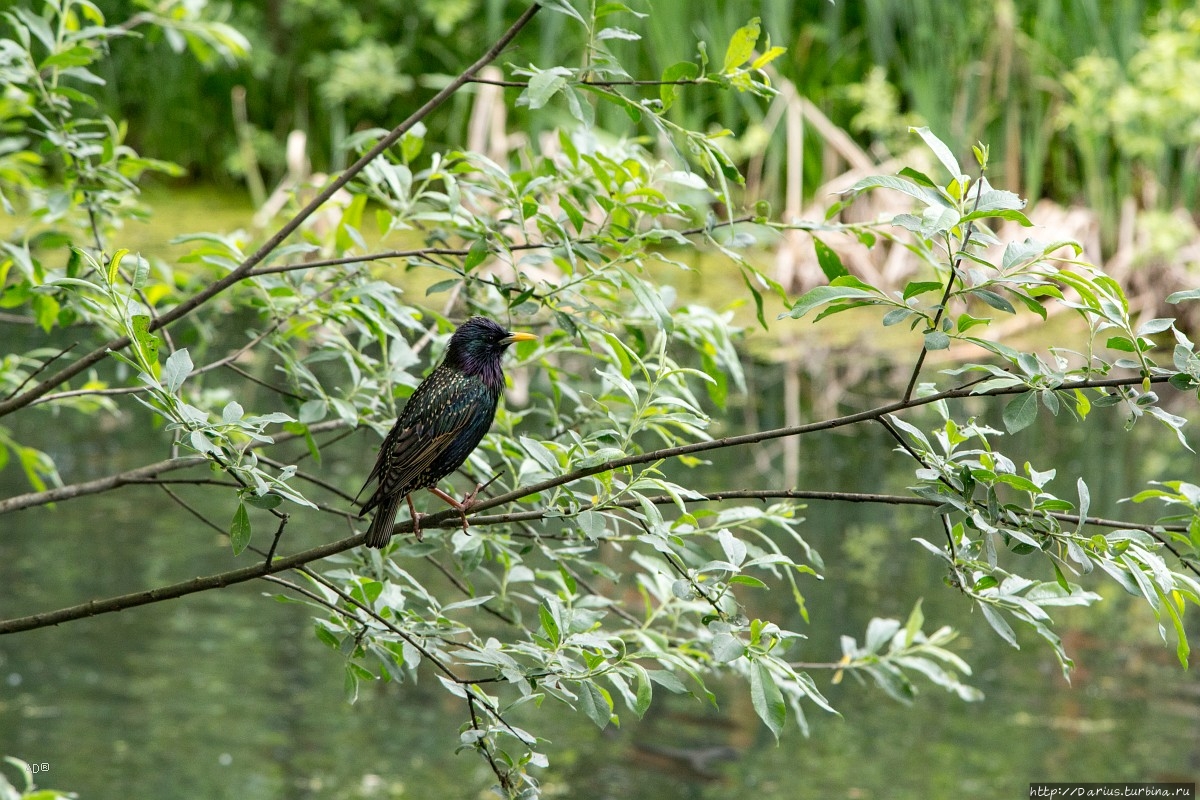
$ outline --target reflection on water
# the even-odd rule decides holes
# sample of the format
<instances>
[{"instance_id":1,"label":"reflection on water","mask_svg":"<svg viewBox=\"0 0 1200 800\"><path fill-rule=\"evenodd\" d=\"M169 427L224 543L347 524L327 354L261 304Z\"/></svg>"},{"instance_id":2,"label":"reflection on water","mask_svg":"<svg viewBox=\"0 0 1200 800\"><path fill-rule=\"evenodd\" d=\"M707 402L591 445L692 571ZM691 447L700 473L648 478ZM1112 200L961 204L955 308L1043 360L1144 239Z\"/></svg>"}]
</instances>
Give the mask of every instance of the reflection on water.
<instances>
[{"instance_id":1,"label":"reflection on water","mask_svg":"<svg viewBox=\"0 0 1200 800\"><path fill-rule=\"evenodd\" d=\"M783 625L809 634L796 659L836 661L841 633L861 637L870 616L904 617L921 597L928 629L950 623L964 632L955 649L977 670L971 681L988 695L984 703L966 704L924 683L917 703L908 709L848 677L840 686L816 676L842 718L811 712L812 739L789 730L778 748L754 715L744 687L720 685L721 712L689 700L659 696L642 723L626 712L622 729L600 732L582 716L563 711L515 721L550 737L548 795L623 798L800 797L838 798L1021 797L1031 781L1195 780L1200 771L1200 692L1157 637L1150 611L1105 583L1096 584L1107 599L1098 609L1061 609L1058 628L1079 668L1066 686L1049 649L1027 636L1020 651L1010 649L945 585L937 562L908 540L913 534L939 540L941 529L920 510L825 504L810 507L804 535L826 558L826 581L805 584L812 624L804 626L782 592L755 596ZM340 659L313 638L305 607L263 599L272 587L259 582L0 639L0 753L51 765L39 784L79 791L84 798L483 797L493 777L477 756L453 753L463 710L426 676L418 686L365 687L356 706L344 701ZM166 508L161 491L129 486L118 492L7 516L0 525L0 615L10 617L220 571L232 563L225 544L175 512L147 515L146 508ZM1149 441L1171 441L1144 421L1131 437L1111 418L1026 431L1017 441L1038 469L1082 470L1095 498L1128 496L1146 479L1187 476L1195 466L1177 446L1151 451ZM875 429L865 428L803 440L800 484L813 489L901 492L909 468ZM122 439L120 451L74 415L55 420L52 446L68 480L80 480L162 458L158 445ZM355 488L371 444L357 436L342 448L346 463L327 458L322 473ZM746 452L713 455L720 477L706 472L704 488L744 484ZM778 391L760 371L760 426L777 425ZM344 532L297 529L292 547L308 546ZM12 465L0 474L0 497L24 490ZM1155 512L1111 504L1093 512L1113 516ZM778 460L756 483L772 487ZM203 489L180 492L204 504ZM24 424L44 424L47 418L25 414ZM233 510L208 509L220 520Z\"/></svg>"}]
</instances>

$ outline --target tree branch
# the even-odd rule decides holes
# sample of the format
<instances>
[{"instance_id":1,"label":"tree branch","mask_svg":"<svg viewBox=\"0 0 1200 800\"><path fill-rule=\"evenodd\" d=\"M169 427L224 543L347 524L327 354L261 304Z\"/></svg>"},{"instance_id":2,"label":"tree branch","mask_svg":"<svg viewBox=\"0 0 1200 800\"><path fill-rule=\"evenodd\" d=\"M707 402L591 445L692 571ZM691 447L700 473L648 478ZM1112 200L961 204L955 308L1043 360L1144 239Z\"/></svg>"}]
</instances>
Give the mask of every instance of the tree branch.
<instances>
[{"instance_id":1,"label":"tree branch","mask_svg":"<svg viewBox=\"0 0 1200 800\"><path fill-rule=\"evenodd\" d=\"M181 597L210 589L223 588L292 569L299 569L309 563L349 550L363 543L366 534L357 535L265 562L205 577L200 577L158 588L85 603L52 611L0 621L0 635L15 633ZM709 493L692 499L696 502L738 499L800 499L882 503L902 505L936 506L935 501L909 496L798 490L737 490ZM549 508L509 514L470 517L471 524L477 527L544 519ZM1185 525L1160 526L1087 516L1084 523L1101 527L1138 529L1153 533L1162 530L1187 530ZM462 522L456 509L448 510L422 518L422 529L458 528ZM638 506L639 502L631 499L609 504L583 506L580 510ZM655 505L673 505L676 499L668 495L646 498ZM1066 522L1079 523L1079 516L1053 512L1052 517ZM408 520L395 525L396 534L411 533L412 521ZM509 494L527 494L529 490L518 490ZM494 501L481 501L481 505L492 506Z\"/></svg>"},{"instance_id":2,"label":"tree branch","mask_svg":"<svg viewBox=\"0 0 1200 800\"><path fill-rule=\"evenodd\" d=\"M405 258L419 258L428 259L433 256L464 257L470 253L470 248L429 247L405 250L382 251L374 253L355 255L251 269L248 277L283 273L308 269ZM509 251L525 251L557 247L561 243L551 242L528 242L521 244L515 244L505 247ZM711 227L716 228L752 221L755 217L749 215L729 220L722 220ZM676 232L684 236L707 234L711 229L707 227L694 227ZM570 241L572 246L595 244L597 240L589 238ZM620 243L630 242L635 236L624 236L611 240Z\"/></svg>"},{"instance_id":3,"label":"tree branch","mask_svg":"<svg viewBox=\"0 0 1200 800\"><path fill-rule=\"evenodd\" d=\"M91 481L63 486L41 492L30 493L19 495L0 501L0 514L59 501L102 492L130 484L139 483L167 472L207 463L207 459L200 456L190 456L161 461L131 470Z\"/></svg>"}]
</instances>

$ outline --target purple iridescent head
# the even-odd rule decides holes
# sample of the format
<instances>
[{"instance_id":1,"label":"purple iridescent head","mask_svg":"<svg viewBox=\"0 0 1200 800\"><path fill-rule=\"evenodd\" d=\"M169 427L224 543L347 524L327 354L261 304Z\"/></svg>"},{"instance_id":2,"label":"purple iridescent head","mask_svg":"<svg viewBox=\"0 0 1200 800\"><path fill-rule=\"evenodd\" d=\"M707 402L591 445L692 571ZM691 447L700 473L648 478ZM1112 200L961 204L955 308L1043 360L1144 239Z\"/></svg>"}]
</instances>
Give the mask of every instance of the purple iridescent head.
<instances>
[{"instance_id":1,"label":"purple iridescent head","mask_svg":"<svg viewBox=\"0 0 1200 800\"><path fill-rule=\"evenodd\" d=\"M479 376L491 387L497 390L503 386L503 374L501 366L501 359L507 347L515 342L533 340L538 337L528 333L509 331L491 319L477 316L469 319L460 325L450 339L444 362L466 374Z\"/></svg>"}]
</instances>

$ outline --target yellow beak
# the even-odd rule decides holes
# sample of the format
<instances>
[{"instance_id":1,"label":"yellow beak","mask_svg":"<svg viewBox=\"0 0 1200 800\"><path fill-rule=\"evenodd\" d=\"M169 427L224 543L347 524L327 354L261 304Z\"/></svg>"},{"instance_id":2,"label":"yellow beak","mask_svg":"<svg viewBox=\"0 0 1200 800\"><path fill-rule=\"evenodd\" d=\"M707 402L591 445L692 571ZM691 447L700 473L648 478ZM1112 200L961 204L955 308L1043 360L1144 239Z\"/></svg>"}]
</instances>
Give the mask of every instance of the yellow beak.
<instances>
[{"instance_id":1,"label":"yellow beak","mask_svg":"<svg viewBox=\"0 0 1200 800\"><path fill-rule=\"evenodd\" d=\"M510 332L507 336L500 340L500 344L507 345L518 342L527 341L533 341L539 339L536 335L525 332Z\"/></svg>"}]
</instances>

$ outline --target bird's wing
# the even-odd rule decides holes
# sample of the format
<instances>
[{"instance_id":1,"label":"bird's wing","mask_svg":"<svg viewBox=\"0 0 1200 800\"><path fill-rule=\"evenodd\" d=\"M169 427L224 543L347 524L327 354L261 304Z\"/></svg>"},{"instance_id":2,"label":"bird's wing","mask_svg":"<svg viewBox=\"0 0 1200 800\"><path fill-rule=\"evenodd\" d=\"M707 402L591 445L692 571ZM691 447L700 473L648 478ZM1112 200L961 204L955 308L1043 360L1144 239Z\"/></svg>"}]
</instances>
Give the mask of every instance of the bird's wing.
<instances>
[{"instance_id":1,"label":"bird's wing","mask_svg":"<svg viewBox=\"0 0 1200 800\"><path fill-rule=\"evenodd\" d=\"M377 462L363 488L377 478L380 484L361 509L360 516L366 513L384 498L395 493L405 494L422 486L431 467L470 423L477 403L485 400L473 387L435 373L428 378L409 399L397 422L384 441Z\"/></svg>"}]
</instances>

